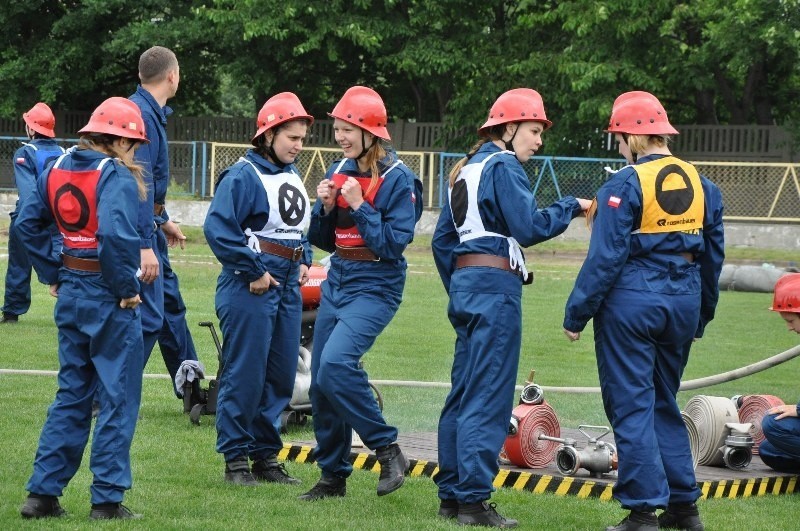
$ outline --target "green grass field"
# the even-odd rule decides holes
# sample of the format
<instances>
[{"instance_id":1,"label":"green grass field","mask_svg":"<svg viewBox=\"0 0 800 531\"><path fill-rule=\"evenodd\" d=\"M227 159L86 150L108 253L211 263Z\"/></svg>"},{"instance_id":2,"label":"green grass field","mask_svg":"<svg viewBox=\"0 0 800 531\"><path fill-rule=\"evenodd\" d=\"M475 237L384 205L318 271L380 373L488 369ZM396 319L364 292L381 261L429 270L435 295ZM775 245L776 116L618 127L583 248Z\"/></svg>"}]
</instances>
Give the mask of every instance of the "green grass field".
<instances>
[{"instance_id":1,"label":"green grass field","mask_svg":"<svg viewBox=\"0 0 800 531\"><path fill-rule=\"evenodd\" d=\"M145 517L140 521L109 524L116 528L161 529L454 529L455 524L438 520L436 489L430 478L411 478L399 492L379 499L374 492L378 474L357 470L349 480L347 498L308 504L295 499L317 480L319 472L314 465L287 463L288 471L304 480L301 487L264 486L256 489L236 488L222 482L223 460L214 450L215 432L208 416L199 427L190 424L166 380L148 379L144 382L142 414L133 443L134 486L125 503ZM571 343L561 334L563 307L580 266L581 244L547 243L530 250L527 257L537 276L533 286L524 289L523 343L518 384L535 368L537 383L546 386L598 386L590 327L579 342ZM448 382L454 335L446 317L446 298L431 258L429 237L420 237L408 251L409 272L402 309L363 360L372 379ZM87 450L83 465L61 499L70 516L58 521L25 522L18 516L42 424L57 385L51 376L0 375L2 453L0 466L0 526L5 529L82 529L96 526L88 521L90 475ZM695 344L685 377L691 379L740 367L796 346L799 337L788 332L780 318L766 309L771 304L771 294L724 292L721 297L716 320L710 324L703 339ZM614 503L500 489L493 497L502 513L520 520L522 529L600 529L621 519L625 512ZM216 353L208 330L196 326L199 321L214 320L214 289L219 268L197 228L184 228L192 242L186 250L171 253L188 308L188 318L200 356L212 375L217 369ZM0 327L0 369L58 369L55 325L52 321L53 300L42 285L35 284L33 308L14 326ZM794 529L795 496L770 496L741 499L703 500L700 505L707 529ZM404 433L434 430L446 390L382 386L386 418ZM735 394L774 394L791 403L800 397L797 369L798 359L739 381L679 395L682 405L696 393L728 397ZM598 394L547 393L563 427L575 428L579 424L606 424ZM758 252L730 250L730 260L788 261L797 259L796 253L777 250ZM307 428L294 428L285 438L285 442L309 440L314 434ZM159 355L155 352L145 372L167 374ZM0 255L6 252L7 224L0 225ZM1 258L0 271L4 272L7 258Z\"/></svg>"}]
</instances>

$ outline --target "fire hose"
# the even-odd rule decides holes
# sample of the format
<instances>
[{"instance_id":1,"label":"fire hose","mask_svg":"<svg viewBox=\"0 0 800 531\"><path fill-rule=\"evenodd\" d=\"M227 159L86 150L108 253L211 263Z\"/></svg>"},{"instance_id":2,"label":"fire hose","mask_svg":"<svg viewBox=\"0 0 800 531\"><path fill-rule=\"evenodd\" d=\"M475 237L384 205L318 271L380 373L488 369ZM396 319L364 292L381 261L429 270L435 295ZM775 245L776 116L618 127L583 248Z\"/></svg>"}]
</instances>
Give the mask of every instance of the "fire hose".
<instances>
[{"instance_id":1,"label":"fire hose","mask_svg":"<svg viewBox=\"0 0 800 531\"><path fill-rule=\"evenodd\" d=\"M520 404L514 408L508 435L505 442L504 451L509 461L517 467L542 468L548 465L554 458L559 443L549 440L540 440L539 435L554 437L560 437L560 426L554 410L546 401L542 400L536 404Z\"/></svg>"},{"instance_id":2,"label":"fire hose","mask_svg":"<svg viewBox=\"0 0 800 531\"><path fill-rule=\"evenodd\" d=\"M738 405L738 412L739 422L744 423L751 423L750 435L752 436L754 443L752 450L753 454L758 454L758 447L765 438L761 428L761 422L766 413L770 408L784 404L783 400L773 395L747 395L742 397L734 397L736 405Z\"/></svg>"},{"instance_id":3,"label":"fire hose","mask_svg":"<svg viewBox=\"0 0 800 531\"><path fill-rule=\"evenodd\" d=\"M744 457L737 454L729 456L725 453L729 437L733 437L731 446L738 448L746 444L745 440L737 439L739 429L730 426L733 422L738 426L739 417L734 404L729 398L703 395L698 395L688 400L684 412L694 423L697 429L699 442L697 460L699 465L706 465L717 466L728 465L728 457L733 457L732 462L740 464ZM750 447L746 451L750 454ZM741 468L740 465L733 468Z\"/></svg>"},{"instance_id":4,"label":"fire hose","mask_svg":"<svg viewBox=\"0 0 800 531\"><path fill-rule=\"evenodd\" d=\"M682 413L682 417L687 429L690 445L692 457L693 467L695 469L697 468L698 462L699 435L697 427L693 419L683 411Z\"/></svg>"}]
</instances>

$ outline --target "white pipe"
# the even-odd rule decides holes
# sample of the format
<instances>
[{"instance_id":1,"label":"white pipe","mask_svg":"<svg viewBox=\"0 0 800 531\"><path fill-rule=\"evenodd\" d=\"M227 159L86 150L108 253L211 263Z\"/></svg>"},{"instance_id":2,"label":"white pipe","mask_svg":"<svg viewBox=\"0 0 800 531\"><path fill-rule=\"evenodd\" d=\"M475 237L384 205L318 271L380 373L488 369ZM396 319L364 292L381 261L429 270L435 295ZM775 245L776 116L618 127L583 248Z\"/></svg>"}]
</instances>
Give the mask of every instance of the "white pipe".
<instances>
[{"instance_id":1,"label":"white pipe","mask_svg":"<svg viewBox=\"0 0 800 531\"><path fill-rule=\"evenodd\" d=\"M746 366L719 374L682 382L680 389L682 391L699 389L742 378L762 371L800 356L800 344L793 348L776 355ZM447 389L451 388L451 384L447 382L441 382L406 380L370 380L371 383L377 386L423 388L440 388ZM600 387L573 387L541 386L543 391L550 392L583 393L600 393ZM56 376L58 371L0 369L0 374L18 374ZM144 378L169 379L170 375L162 374L143 374ZM521 392L523 385L516 385L516 390Z\"/></svg>"}]
</instances>

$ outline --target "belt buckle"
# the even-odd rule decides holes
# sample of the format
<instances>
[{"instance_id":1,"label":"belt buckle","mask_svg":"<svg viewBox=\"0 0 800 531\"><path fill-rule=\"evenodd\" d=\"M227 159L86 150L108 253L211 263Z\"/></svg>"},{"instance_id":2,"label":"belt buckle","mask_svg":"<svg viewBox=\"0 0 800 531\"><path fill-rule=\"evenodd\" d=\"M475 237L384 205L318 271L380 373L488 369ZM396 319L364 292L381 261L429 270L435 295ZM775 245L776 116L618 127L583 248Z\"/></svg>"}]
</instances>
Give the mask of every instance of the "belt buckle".
<instances>
[{"instance_id":1,"label":"belt buckle","mask_svg":"<svg viewBox=\"0 0 800 531\"><path fill-rule=\"evenodd\" d=\"M293 249L292 254L292 258L291 256L292 261L298 261L302 258L304 249L302 245L299 246Z\"/></svg>"}]
</instances>

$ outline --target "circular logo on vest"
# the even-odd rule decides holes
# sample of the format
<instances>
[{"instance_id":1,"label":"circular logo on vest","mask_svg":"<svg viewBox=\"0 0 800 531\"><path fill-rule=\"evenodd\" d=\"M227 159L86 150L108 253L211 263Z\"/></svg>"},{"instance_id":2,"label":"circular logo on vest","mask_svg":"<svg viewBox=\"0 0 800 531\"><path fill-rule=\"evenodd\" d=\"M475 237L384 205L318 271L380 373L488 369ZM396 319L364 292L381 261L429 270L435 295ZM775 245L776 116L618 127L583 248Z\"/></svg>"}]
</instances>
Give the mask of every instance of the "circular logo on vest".
<instances>
[{"instance_id":1,"label":"circular logo on vest","mask_svg":"<svg viewBox=\"0 0 800 531\"><path fill-rule=\"evenodd\" d=\"M53 202L55 206L55 210L54 214L59 224L69 232L77 232L86 227L89 221L90 211L90 207L87 198L79 188L72 184L66 183L56 191ZM74 220L68 221L64 216L69 215ZM74 219L76 211L78 213L77 220ZM62 199L65 203L62 208Z\"/></svg>"},{"instance_id":2,"label":"circular logo on vest","mask_svg":"<svg viewBox=\"0 0 800 531\"><path fill-rule=\"evenodd\" d=\"M283 183L279 188L278 192L279 212L282 221L289 226L298 226L304 219L307 206L303 194L295 187L288 183Z\"/></svg>"},{"instance_id":3,"label":"circular logo on vest","mask_svg":"<svg viewBox=\"0 0 800 531\"><path fill-rule=\"evenodd\" d=\"M693 201L695 192L689 177L681 166L674 164L669 164L660 170L656 177L655 184L655 196L656 200L662 209L667 213L673 215L679 215L685 213L690 207ZM682 181L682 187L678 181Z\"/></svg>"},{"instance_id":4,"label":"circular logo on vest","mask_svg":"<svg viewBox=\"0 0 800 531\"><path fill-rule=\"evenodd\" d=\"M466 220L468 205L468 190L466 182L463 180L458 180L454 185L452 190L450 199L451 201L450 205L456 227L461 227Z\"/></svg>"}]
</instances>

